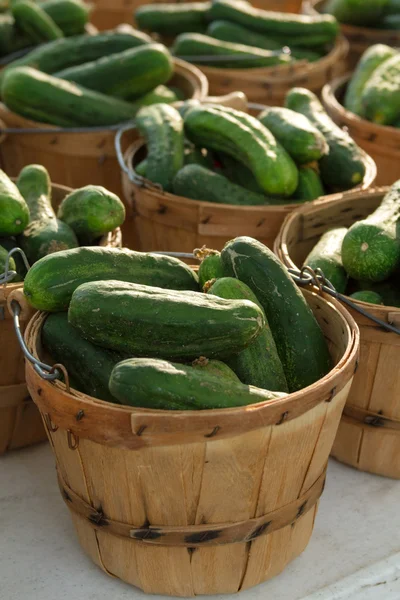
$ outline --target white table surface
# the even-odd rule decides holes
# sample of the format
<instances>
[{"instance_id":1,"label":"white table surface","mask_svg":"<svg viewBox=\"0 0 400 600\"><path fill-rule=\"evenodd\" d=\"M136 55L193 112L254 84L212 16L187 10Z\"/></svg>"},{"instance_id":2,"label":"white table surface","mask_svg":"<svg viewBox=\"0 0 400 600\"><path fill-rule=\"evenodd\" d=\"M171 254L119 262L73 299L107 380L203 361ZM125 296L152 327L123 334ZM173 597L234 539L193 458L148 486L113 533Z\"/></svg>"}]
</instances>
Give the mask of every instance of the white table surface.
<instances>
[{"instance_id":1,"label":"white table surface","mask_svg":"<svg viewBox=\"0 0 400 600\"><path fill-rule=\"evenodd\" d=\"M242 600L400 600L400 482L363 473L331 461L329 468L326 488L321 502L313 536L307 550L277 578L239 595ZM47 443L28 449L12 453L0 458L0 600L144 600L145 595L135 588L107 576L87 558L78 544L68 512L60 496L57 484L53 458Z\"/></svg>"}]
</instances>

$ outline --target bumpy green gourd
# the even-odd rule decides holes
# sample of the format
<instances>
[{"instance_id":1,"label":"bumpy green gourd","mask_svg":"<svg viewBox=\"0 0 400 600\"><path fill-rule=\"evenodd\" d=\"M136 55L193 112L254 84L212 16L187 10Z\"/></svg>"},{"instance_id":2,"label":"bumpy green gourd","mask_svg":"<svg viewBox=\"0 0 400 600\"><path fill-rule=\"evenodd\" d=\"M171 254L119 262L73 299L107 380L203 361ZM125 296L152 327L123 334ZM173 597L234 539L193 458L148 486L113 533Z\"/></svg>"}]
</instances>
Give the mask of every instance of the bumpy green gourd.
<instances>
[{"instance_id":1,"label":"bumpy green gourd","mask_svg":"<svg viewBox=\"0 0 400 600\"><path fill-rule=\"evenodd\" d=\"M0 170L0 236L12 236L21 233L27 225L29 221L29 209L23 197L16 186L2 170Z\"/></svg>"}]
</instances>

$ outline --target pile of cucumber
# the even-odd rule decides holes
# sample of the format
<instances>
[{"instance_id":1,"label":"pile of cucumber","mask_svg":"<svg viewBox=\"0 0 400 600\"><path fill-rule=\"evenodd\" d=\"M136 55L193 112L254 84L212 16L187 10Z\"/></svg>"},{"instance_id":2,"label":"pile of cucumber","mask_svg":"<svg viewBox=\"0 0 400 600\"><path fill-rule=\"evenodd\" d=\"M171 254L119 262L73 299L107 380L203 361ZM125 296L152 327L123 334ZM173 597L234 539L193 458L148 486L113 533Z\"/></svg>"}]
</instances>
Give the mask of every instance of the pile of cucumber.
<instances>
[{"instance_id":1,"label":"pile of cucumber","mask_svg":"<svg viewBox=\"0 0 400 600\"><path fill-rule=\"evenodd\" d=\"M345 108L359 116L380 125L396 127L400 127L400 50L383 44L376 44L366 50L360 60L347 88L344 100Z\"/></svg>"},{"instance_id":2,"label":"pile of cucumber","mask_svg":"<svg viewBox=\"0 0 400 600\"><path fill-rule=\"evenodd\" d=\"M0 169L0 273L4 273L8 252L17 247L22 248L31 265L46 255L66 249L77 248L81 245L96 245L100 237L120 226L125 218L125 209L120 199L113 193L100 186L89 185L72 192L63 199L56 214L52 205L52 188L49 174L42 165L30 165L23 168L15 184ZM25 265L17 253L15 261L11 256L9 269L17 272L12 282L22 281L26 274Z\"/></svg>"},{"instance_id":3,"label":"pile of cucumber","mask_svg":"<svg viewBox=\"0 0 400 600\"><path fill-rule=\"evenodd\" d=\"M55 361L66 366L74 389L104 400L147 408L181 410L233 407L274 400L312 384L327 374L333 365L324 335L309 306L282 264L267 247L252 238L242 237L230 241L221 252L204 252L200 272L201 285L194 270L176 258L121 249L87 247L63 251L43 257L29 270L24 283L24 295L34 308L48 312L42 331L42 345Z\"/></svg>"},{"instance_id":4,"label":"pile of cucumber","mask_svg":"<svg viewBox=\"0 0 400 600\"><path fill-rule=\"evenodd\" d=\"M352 25L366 27L388 30L400 30L400 0L328 0L324 7L324 12L334 15L339 22Z\"/></svg>"},{"instance_id":5,"label":"pile of cucumber","mask_svg":"<svg viewBox=\"0 0 400 600\"><path fill-rule=\"evenodd\" d=\"M335 18L329 15L306 16L256 9L246 0L215 0L210 2L150 4L139 7L135 13L135 18L140 28L166 36L177 36L172 49L173 54L191 62L222 68L252 68L286 64L295 60L316 61L326 54L332 46L338 33L338 24Z\"/></svg>"},{"instance_id":6,"label":"pile of cucumber","mask_svg":"<svg viewBox=\"0 0 400 600\"><path fill-rule=\"evenodd\" d=\"M382 304L400 308L400 285L399 281L400 259L400 180L391 186L391 188L375 211L365 219L354 223L349 229L342 227L329 230L321 238L303 263L315 269L320 268L339 293L346 293L354 299L375 304Z\"/></svg>"},{"instance_id":7,"label":"pile of cucumber","mask_svg":"<svg viewBox=\"0 0 400 600\"><path fill-rule=\"evenodd\" d=\"M256 118L235 109L192 101L183 102L178 109L166 104L159 104L142 108L137 114L136 125L145 139L147 147L147 159L134 166L136 173L174 194L192 199L234 205L273 205L311 201L331 191L348 190L363 182L366 170L366 155L347 134L333 123L314 94L304 88L294 88L287 95L286 103L288 108L268 107Z\"/></svg>"},{"instance_id":8,"label":"pile of cucumber","mask_svg":"<svg viewBox=\"0 0 400 600\"><path fill-rule=\"evenodd\" d=\"M39 2L32 0L11 0L6 10L0 14L0 58L29 47L65 37L84 33L87 24L89 20L90 5L80 0L46 0Z\"/></svg>"},{"instance_id":9,"label":"pile of cucumber","mask_svg":"<svg viewBox=\"0 0 400 600\"><path fill-rule=\"evenodd\" d=\"M103 32L96 35L81 35L55 40L39 46L21 58L10 63L0 74L0 91L3 101L10 110L28 119L63 127L107 126L121 123L132 119L140 107L157 102L170 103L182 98L180 90L169 88L165 85L173 75L172 57L166 47L153 41L150 37L125 24L114 31Z\"/></svg>"}]
</instances>

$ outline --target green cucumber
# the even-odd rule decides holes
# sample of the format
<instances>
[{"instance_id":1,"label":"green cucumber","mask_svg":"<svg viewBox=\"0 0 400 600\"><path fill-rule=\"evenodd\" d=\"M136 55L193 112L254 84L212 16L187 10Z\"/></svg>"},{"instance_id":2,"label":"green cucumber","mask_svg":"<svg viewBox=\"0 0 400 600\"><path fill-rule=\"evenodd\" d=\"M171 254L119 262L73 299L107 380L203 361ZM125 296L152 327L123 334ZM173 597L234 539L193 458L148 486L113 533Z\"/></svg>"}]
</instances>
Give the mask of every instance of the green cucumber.
<instances>
[{"instance_id":1,"label":"green cucumber","mask_svg":"<svg viewBox=\"0 0 400 600\"><path fill-rule=\"evenodd\" d=\"M17 187L1 169L0 172L0 236L11 236L20 234L25 228L29 221L29 209L23 197Z\"/></svg>"},{"instance_id":2,"label":"green cucumber","mask_svg":"<svg viewBox=\"0 0 400 600\"><path fill-rule=\"evenodd\" d=\"M354 223L348 231L343 241L342 250L342 257L343 265L350 277L359 280L366 280L374 282L384 281L397 269L400 263L400 180L391 186L390 191L386 194L378 208L364 220Z\"/></svg>"},{"instance_id":3,"label":"green cucumber","mask_svg":"<svg viewBox=\"0 0 400 600\"><path fill-rule=\"evenodd\" d=\"M400 309L400 289L398 273L396 272L393 276L385 281L379 283L375 283L366 281L357 282L362 291L373 291L379 295L383 300L384 306L392 306Z\"/></svg>"},{"instance_id":4,"label":"green cucumber","mask_svg":"<svg viewBox=\"0 0 400 600\"><path fill-rule=\"evenodd\" d=\"M78 391L99 399L112 402L118 402L109 391L108 384L113 368L126 357L126 355L95 346L80 336L76 329L68 321L68 315L65 311L47 315L42 328L41 339L44 348L56 362L64 365L69 375L77 386Z\"/></svg>"},{"instance_id":5,"label":"green cucumber","mask_svg":"<svg viewBox=\"0 0 400 600\"><path fill-rule=\"evenodd\" d=\"M291 59L289 55L282 52L270 51L246 45L232 43L219 41L212 37L200 34L188 33L177 36L171 49L172 54L188 61L220 68L227 68L242 69L267 67L290 63Z\"/></svg>"},{"instance_id":6,"label":"green cucumber","mask_svg":"<svg viewBox=\"0 0 400 600\"><path fill-rule=\"evenodd\" d=\"M344 101L344 107L348 110L361 117L364 117L364 109L362 103L362 95L365 87L376 69L383 63L397 53L395 49L389 46L382 44L375 44L367 49L362 56L358 64L354 73L351 78L346 90Z\"/></svg>"},{"instance_id":7,"label":"green cucumber","mask_svg":"<svg viewBox=\"0 0 400 600\"><path fill-rule=\"evenodd\" d=\"M396 122L400 117L400 51L381 64L374 72L364 88L361 101L366 119L381 125L390 125Z\"/></svg>"},{"instance_id":8,"label":"green cucumber","mask_svg":"<svg viewBox=\"0 0 400 600\"><path fill-rule=\"evenodd\" d=\"M171 57L167 49L161 44L150 44L132 48L122 52L103 57L91 62L71 67L55 73L56 77L79 84L86 88L119 98L126 99L141 96L153 90L157 85L165 83L169 80L173 72L173 65Z\"/></svg>"},{"instance_id":9,"label":"green cucumber","mask_svg":"<svg viewBox=\"0 0 400 600\"><path fill-rule=\"evenodd\" d=\"M184 144L183 127L183 119L175 108L166 104L156 104L139 109L136 119L136 126L147 142L147 154L146 177L153 182L161 185L165 191L171 191L173 180L176 174L183 165Z\"/></svg>"},{"instance_id":10,"label":"green cucumber","mask_svg":"<svg viewBox=\"0 0 400 600\"><path fill-rule=\"evenodd\" d=\"M220 254L218 251L206 249L199 249L194 253L199 256L203 256L198 272L199 282L200 287L203 291L207 291L205 288L206 284L212 280L223 277L223 269Z\"/></svg>"},{"instance_id":11,"label":"green cucumber","mask_svg":"<svg viewBox=\"0 0 400 600\"><path fill-rule=\"evenodd\" d=\"M310 308L283 265L266 246L254 239L247 237L240 237L227 243L221 253L221 257L226 276L233 276L246 283L255 294L263 308L276 344L279 356L283 366L290 392L296 391L314 383L328 373L332 366L332 361L325 338Z\"/></svg>"},{"instance_id":12,"label":"green cucumber","mask_svg":"<svg viewBox=\"0 0 400 600\"><path fill-rule=\"evenodd\" d=\"M0 276L4 274L5 274L6 268L6 264L9 251L1 245L0 246ZM12 256L9 258L8 267L8 271L16 271L17 273L15 261ZM12 282L14 282L18 281L18 272L17 275L13 278Z\"/></svg>"},{"instance_id":13,"label":"green cucumber","mask_svg":"<svg viewBox=\"0 0 400 600\"><path fill-rule=\"evenodd\" d=\"M186 32L204 32L207 26L207 12L211 6L211 2L191 2L189 3L162 3L150 4L139 6L135 12L135 19L140 29L142 29L171 36Z\"/></svg>"},{"instance_id":14,"label":"green cucumber","mask_svg":"<svg viewBox=\"0 0 400 600\"><path fill-rule=\"evenodd\" d=\"M267 319L263 330L248 347L238 354L228 359L228 364L238 376L242 383L273 391L288 392L288 387L282 364L279 358L275 342L268 324ZM261 305L252 290L243 282L231 277L223 277L218 279L212 284L207 293L227 299L244 299L252 301L262 309Z\"/></svg>"},{"instance_id":15,"label":"green cucumber","mask_svg":"<svg viewBox=\"0 0 400 600\"><path fill-rule=\"evenodd\" d=\"M169 88L164 85L159 85L144 95L136 98L135 101L136 104L141 107L160 103L171 104L178 101L178 98L174 91L170 90Z\"/></svg>"},{"instance_id":16,"label":"green cucumber","mask_svg":"<svg viewBox=\"0 0 400 600\"><path fill-rule=\"evenodd\" d=\"M242 163L250 169L262 191L268 195L287 197L291 196L297 187L298 181L298 170L292 159L269 131L254 117L233 109L208 105L210 106L195 106L187 112L184 123L186 135L195 145L219 152L224 152Z\"/></svg>"},{"instance_id":17,"label":"green cucumber","mask_svg":"<svg viewBox=\"0 0 400 600\"><path fill-rule=\"evenodd\" d=\"M65 197L59 207L57 216L62 221L68 225L75 233L79 241L80 245L90 245L94 243L96 239L122 225L125 219L125 207L117 195L101 186L89 185L73 191Z\"/></svg>"},{"instance_id":18,"label":"green cucumber","mask_svg":"<svg viewBox=\"0 0 400 600\"><path fill-rule=\"evenodd\" d=\"M274 136L296 162L301 165L320 160L330 150L322 133L310 122L308 118L301 114L286 108L278 107L268 107L257 116L260 121Z\"/></svg>"},{"instance_id":19,"label":"green cucumber","mask_svg":"<svg viewBox=\"0 0 400 600\"><path fill-rule=\"evenodd\" d=\"M212 374L218 376L226 377L232 380L240 383L240 380L236 374L228 365L221 361L214 359L210 360L204 357L201 357L192 362L192 367L199 370L206 374Z\"/></svg>"},{"instance_id":20,"label":"green cucumber","mask_svg":"<svg viewBox=\"0 0 400 600\"><path fill-rule=\"evenodd\" d=\"M2 93L4 102L10 110L24 117L29 119L62 127L99 126L113 125L127 121L133 118L137 109L135 105L82 87L46 74L30 67L17 67L7 72L3 80Z\"/></svg>"},{"instance_id":21,"label":"green cucumber","mask_svg":"<svg viewBox=\"0 0 400 600\"><path fill-rule=\"evenodd\" d=\"M352 139L348 134L335 124L326 112L316 95L312 92L304 88L293 88L287 93L285 107L305 115L318 130L324 135L329 147L329 153L321 158L319 163L321 177L324 184L333 190L348 190L361 183L365 177L366 169L366 154Z\"/></svg>"},{"instance_id":22,"label":"green cucumber","mask_svg":"<svg viewBox=\"0 0 400 600\"><path fill-rule=\"evenodd\" d=\"M348 276L343 266L341 255L341 249L344 238L348 230L346 227L340 227L331 229L324 233L304 261L304 266L309 266L314 270L319 269L323 272L325 276L335 288L340 293L344 294L346 290L348 281Z\"/></svg>"},{"instance_id":23,"label":"green cucumber","mask_svg":"<svg viewBox=\"0 0 400 600\"><path fill-rule=\"evenodd\" d=\"M240 0L215 0L208 14L209 20L213 21L218 20L226 20L232 22L237 23L255 31L276 36L284 36L288 41L291 40L291 36L321 36L325 43L333 42L339 32L339 27L335 18L330 15L321 15L309 16L262 10L253 7L248 2L244 2Z\"/></svg>"},{"instance_id":24,"label":"green cucumber","mask_svg":"<svg viewBox=\"0 0 400 600\"><path fill-rule=\"evenodd\" d=\"M173 193L180 196L196 200L232 205L262 205L279 203L279 200L269 199L265 196L256 192L252 192L230 181L222 175L208 169L197 164L189 164L180 169L173 180Z\"/></svg>"},{"instance_id":25,"label":"green cucumber","mask_svg":"<svg viewBox=\"0 0 400 600\"><path fill-rule=\"evenodd\" d=\"M232 381L217 374L205 373L198 369L185 365L159 360L144 358L137 358L124 361L116 365L112 373L109 384L110 391L121 403L144 408L170 410L195 410L231 408L237 406L244 406L283 398L285 394L271 392Z\"/></svg>"},{"instance_id":26,"label":"green cucumber","mask_svg":"<svg viewBox=\"0 0 400 600\"><path fill-rule=\"evenodd\" d=\"M69 307L69 322L76 327L83 337L96 344L113 350L128 352L135 356L162 357L190 360L203 356L210 358L220 358L239 352L249 345L261 331L265 322L262 310L255 304L247 300L225 300L197 292L164 290L162 288L110 280L90 282L79 286L73 293Z\"/></svg>"},{"instance_id":27,"label":"green cucumber","mask_svg":"<svg viewBox=\"0 0 400 600\"><path fill-rule=\"evenodd\" d=\"M191 268L181 261L173 257L136 252L127 249L95 247L82 247L74 250L69 250L44 257L32 267L25 278L24 293L31 305L38 310L51 311L67 310L73 292L80 285L86 282L110 279L133 282L146 285L157 285L163 288L181 290L199 290L197 276Z\"/></svg>"},{"instance_id":28,"label":"green cucumber","mask_svg":"<svg viewBox=\"0 0 400 600\"><path fill-rule=\"evenodd\" d=\"M17 274L12 281L14 283L23 281L27 271L25 264L20 254L21 253L15 253L12 257L14 262ZM0 237L0 244L8 253L12 250L19 247L14 237Z\"/></svg>"},{"instance_id":29,"label":"green cucumber","mask_svg":"<svg viewBox=\"0 0 400 600\"><path fill-rule=\"evenodd\" d=\"M329 0L326 7L326 11L333 15L339 22L353 25L364 26L375 26L384 11L387 0Z\"/></svg>"},{"instance_id":30,"label":"green cucumber","mask_svg":"<svg viewBox=\"0 0 400 600\"><path fill-rule=\"evenodd\" d=\"M39 5L53 20L66 36L71 36L85 33L85 27L89 20L90 6L84 2L77 0L46 0Z\"/></svg>"},{"instance_id":31,"label":"green cucumber","mask_svg":"<svg viewBox=\"0 0 400 600\"><path fill-rule=\"evenodd\" d=\"M12 15L15 19L16 25L34 44L39 44L48 41L56 40L64 37L62 30L56 24L50 16L42 9L40 5L30 0L19 0L11 5L11 9Z\"/></svg>"},{"instance_id":32,"label":"green cucumber","mask_svg":"<svg viewBox=\"0 0 400 600\"><path fill-rule=\"evenodd\" d=\"M28 205L30 214L30 222L18 239L20 245L31 265L48 254L78 247L78 241L73 230L67 224L56 218L51 202L51 181L47 171L42 165L30 165L23 168L17 179L17 187Z\"/></svg>"},{"instance_id":33,"label":"green cucumber","mask_svg":"<svg viewBox=\"0 0 400 600\"><path fill-rule=\"evenodd\" d=\"M220 172L217 168L216 170L226 177L232 182L252 192L263 195L263 191L257 183L251 171L244 165L227 154L218 152L217 159L221 165Z\"/></svg>"},{"instance_id":34,"label":"green cucumber","mask_svg":"<svg viewBox=\"0 0 400 600\"><path fill-rule=\"evenodd\" d=\"M364 290L366 291L361 291L353 293L350 297L351 299L367 303L382 305L383 305L383 300L381 296L377 293L373 291Z\"/></svg>"},{"instance_id":35,"label":"green cucumber","mask_svg":"<svg viewBox=\"0 0 400 600\"><path fill-rule=\"evenodd\" d=\"M317 171L312 167L303 166L299 170L299 181L298 186L293 196L293 200L304 202L313 201L325 195L325 191L320 177Z\"/></svg>"}]
</instances>

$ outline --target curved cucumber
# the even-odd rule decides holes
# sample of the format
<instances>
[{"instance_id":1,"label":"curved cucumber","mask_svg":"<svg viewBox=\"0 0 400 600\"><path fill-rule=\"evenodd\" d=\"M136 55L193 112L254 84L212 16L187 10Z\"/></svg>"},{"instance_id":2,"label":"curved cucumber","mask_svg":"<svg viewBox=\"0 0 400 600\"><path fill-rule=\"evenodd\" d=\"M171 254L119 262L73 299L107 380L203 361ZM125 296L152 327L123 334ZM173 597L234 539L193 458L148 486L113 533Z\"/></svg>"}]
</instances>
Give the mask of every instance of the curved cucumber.
<instances>
[{"instance_id":1,"label":"curved cucumber","mask_svg":"<svg viewBox=\"0 0 400 600\"><path fill-rule=\"evenodd\" d=\"M263 125L268 128L277 140L298 164L305 164L310 162L317 161L330 151L323 134L312 124L308 118L301 114L286 108L276 107L270 107L263 110L257 117Z\"/></svg>"},{"instance_id":2,"label":"curved cucumber","mask_svg":"<svg viewBox=\"0 0 400 600\"><path fill-rule=\"evenodd\" d=\"M167 289L186 290L198 290L198 279L194 271L184 263L176 258L159 255L154 255L117 248L87 247L73 249L46 256L35 264L29 271L25 279L24 293L31 305L38 310L51 311L67 310L73 292L77 287L86 282L112 279L117 280L134 282L146 285L156 285Z\"/></svg>"},{"instance_id":3,"label":"curved cucumber","mask_svg":"<svg viewBox=\"0 0 400 600\"><path fill-rule=\"evenodd\" d=\"M87 339L93 343L113 350L127 352L135 356L163 357L192 360L204 355L208 358L228 356L241 351L258 335L264 326L264 315L258 306L246 300L225 300L197 292L164 290L160 288L110 280L85 283L77 288L72 296L69 308L69 321Z\"/></svg>"},{"instance_id":4,"label":"curved cucumber","mask_svg":"<svg viewBox=\"0 0 400 600\"><path fill-rule=\"evenodd\" d=\"M232 380L240 383L240 380L236 374L228 365L221 361L214 359L210 360L204 357L201 357L192 362L192 367L201 371L206 374L212 374L218 376L226 377Z\"/></svg>"},{"instance_id":5,"label":"curved cucumber","mask_svg":"<svg viewBox=\"0 0 400 600\"><path fill-rule=\"evenodd\" d=\"M306 116L311 122L324 136L329 146L329 153L321 158L319 165L323 183L334 190L349 190L363 181L366 170L365 152L356 144L348 134L337 126L329 117L316 95L312 92L304 88L294 88L287 93L285 106Z\"/></svg>"},{"instance_id":6,"label":"curved cucumber","mask_svg":"<svg viewBox=\"0 0 400 600\"><path fill-rule=\"evenodd\" d=\"M363 291L361 291L353 293L350 297L351 299L359 301L374 304L383 305L383 300L381 296L376 292L367 290Z\"/></svg>"},{"instance_id":7,"label":"curved cucumber","mask_svg":"<svg viewBox=\"0 0 400 600\"><path fill-rule=\"evenodd\" d=\"M12 3L11 10L17 26L34 44L39 44L48 41L56 40L64 36L62 30L56 24L50 16L42 9L40 5L30 0L19 0L16 2Z\"/></svg>"},{"instance_id":8,"label":"curved cucumber","mask_svg":"<svg viewBox=\"0 0 400 600\"><path fill-rule=\"evenodd\" d=\"M303 263L315 270L320 268L325 276L332 284L338 292L345 293L347 286L348 276L342 264L341 251L343 240L348 230L344 227L329 230L323 234L318 242L314 247Z\"/></svg>"},{"instance_id":9,"label":"curved cucumber","mask_svg":"<svg viewBox=\"0 0 400 600\"><path fill-rule=\"evenodd\" d=\"M211 2L192 2L188 3L162 3L150 4L139 6L135 12L135 19L141 29L147 30L171 36L187 32L201 32L205 31L207 24L207 12L211 6Z\"/></svg>"},{"instance_id":10,"label":"curved cucumber","mask_svg":"<svg viewBox=\"0 0 400 600\"><path fill-rule=\"evenodd\" d=\"M384 281L395 271L400 264L400 180L391 187L376 211L363 220L357 222L350 227L343 241L342 250L343 265L350 277L359 280L366 280L374 282Z\"/></svg>"},{"instance_id":11,"label":"curved cucumber","mask_svg":"<svg viewBox=\"0 0 400 600\"><path fill-rule=\"evenodd\" d=\"M299 181L298 186L293 196L293 199L300 202L306 202L315 200L325 195L325 191L320 177L317 171L313 167L304 167L299 168Z\"/></svg>"},{"instance_id":12,"label":"curved cucumber","mask_svg":"<svg viewBox=\"0 0 400 600\"><path fill-rule=\"evenodd\" d=\"M261 189L268 195L288 197L294 193L298 183L298 170L292 159L269 131L256 118L236 110L224 107L210 106L195 106L186 113L184 124L186 135L195 145L228 154L249 168Z\"/></svg>"},{"instance_id":13,"label":"curved cucumber","mask_svg":"<svg viewBox=\"0 0 400 600\"><path fill-rule=\"evenodd\" d=\"M364 89L374 72L379 66L397 53L395 49L389 46L382 44L375 44L366 50L362 56L351 79L347 88L344 100L344 107L348 110L361 117L365 116L362 101L362 96Z\"/></svg>"},{"instance_id":14,"label":"curved cucumber","mask_svg":"<svg viewBox=\"0 0 400 600\"><path fill-rule=\"evenodd\" d=\"M373 73L371 77L365 86L362 95L362 103L366 118L371 121L383 125L390 125L396 122L400 117L400 52L396 52L396 54L381 64Z\"/></svg>"},{"instance_id":15,"label":"curved cucumber","mask_svg":"<svg viewBox=\"0 0 400 600\"><path fill-rule=\"evenodd\" d=\"M286 394L271 392L232 381L219 375L207 374L198 369L188 366L165 361L145 358L136 358L124 361L116 365L112 373L109 385L111 393L123 404L145 408L172 410L190 410L219 409L253 404L283 398Z\"/></svg>"},{"instance_id":16,"label":"curved cucumber","mask_svg":"<svg viewBox=\"0 0 400 600\"><path fill-rule=\"evenodd\" d=\"M139 109L136 119L136 125L140 132L146 139L147 151L146 177L152 181L159 184L167 191L171 190L174 177L183 165L184 148L183 119L174 107L164 104L156 104Z\"/></svg>"},{"instance_id":17,"label":"curved cucumber","mask_svg":"<svg viewBox=\"0 0 400 600\"><path fill-rule=\"evenodd\" d=\"M326 375L333 365L325 338L310 308L283 265L266 246L254 239L247 237L240 237L227 243L221 253L222 261L226 276L233 276L246 283L255 294L264 310L284 369L290 392L296 391L310 385Z\"/></svg>"},{"instance_id":18,"label":"curved cucumber","mask_svg":"<svg viewBox=\"0 0 400 600\"><path fill-rule=\"evenodd\" d=\"M276 345L267 321L262 331L247 348L235 356L230 357L227 361L243 383L274 391L288 392L288 387L282 364L278 355ZM243 282L231 277L218 278L206 292L227 299L248 299L262 308L257 298L250 288Z\"/></svg>"},{"instance_id":19,"label":"curved cucumber","mask_svg":"<svg viewBox=\"0 0 400 600\"><path fill-rule=\"evenodd\" d=\"M72 192L64 198L58 209L58 218L69 226L75 233L79 241L80 245L91 245L96 239L122 225L125 219L125 207L117 195L100 186L89 185Z\"/></svg>"},{"instance_id":20,"label":"curved cucumber","mask_svg":"<svg viewBox=\"0 0 400 600\"><path fill-rule=\"evenodd\" d=\"M0 236L11 236L19 234L25 229L29 221L29 209L23 197L16 186L1 169L0 172Z\"/></svg>"}]
</instances>

